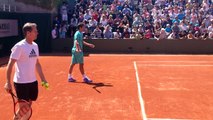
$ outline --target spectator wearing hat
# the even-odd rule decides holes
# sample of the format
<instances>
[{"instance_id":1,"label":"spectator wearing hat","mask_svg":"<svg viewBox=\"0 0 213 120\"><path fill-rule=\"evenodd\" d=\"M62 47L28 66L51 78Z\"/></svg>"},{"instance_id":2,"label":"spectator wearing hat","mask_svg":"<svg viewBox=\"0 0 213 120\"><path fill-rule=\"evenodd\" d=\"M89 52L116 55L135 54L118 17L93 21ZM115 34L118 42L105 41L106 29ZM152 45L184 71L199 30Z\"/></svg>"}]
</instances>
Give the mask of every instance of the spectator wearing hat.
<instances>
[{"instance_id":1,"label":"spectator wearing hat","mask_svg":"<svg viewBox=\"0 0 213 120\"><path fill-rule=\"evenodd\" d=\"M171 33L172 31L170 24L167 24L165 30L167 34L167 35Z\"/></svg>"}]
</instances>

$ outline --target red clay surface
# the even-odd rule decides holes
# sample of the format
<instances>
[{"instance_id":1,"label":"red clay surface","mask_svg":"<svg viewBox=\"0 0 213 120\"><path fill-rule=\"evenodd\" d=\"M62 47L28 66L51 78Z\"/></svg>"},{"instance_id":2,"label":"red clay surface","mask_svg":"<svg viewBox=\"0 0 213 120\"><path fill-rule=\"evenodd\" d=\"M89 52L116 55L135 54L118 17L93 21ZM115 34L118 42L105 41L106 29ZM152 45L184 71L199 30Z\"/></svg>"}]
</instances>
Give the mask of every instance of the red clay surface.
<instances>
[{"instance_id":1,"label":"red clay surface","mask_svg":"<svg viewBox=\"0 0 213 120\"><path fill-rule=\"evenodd\" d=\"M82 83L82 78L78 69L78 66L75 67L73 76L77 79L77 83L67 83L67 74L71 58L70 56L41 56L40 61L47 79L50 85L50 89L46 90L39 85L39 96L37 101L33 105L33 111L32 120L142 120L140 104L138 97L138 91L134 66L132 62L136 61L142 90L142 94L145 105L146 114L148 118L155 118L164 119L168 118L173 119L188 119L213 120L213 67L213 56L172 56L168 55L162 56L156 55L132 55L128 56L122 55L91 55L85 58L85 69L88 76L93 79L94 83L90 85ZM5 81L6 67L0 67L0 85L2 88L0 91L0 120L11 120L13 115L13 107L12 100L9 94L6 93L3 88Z\"/></svg>"}]
</instances>

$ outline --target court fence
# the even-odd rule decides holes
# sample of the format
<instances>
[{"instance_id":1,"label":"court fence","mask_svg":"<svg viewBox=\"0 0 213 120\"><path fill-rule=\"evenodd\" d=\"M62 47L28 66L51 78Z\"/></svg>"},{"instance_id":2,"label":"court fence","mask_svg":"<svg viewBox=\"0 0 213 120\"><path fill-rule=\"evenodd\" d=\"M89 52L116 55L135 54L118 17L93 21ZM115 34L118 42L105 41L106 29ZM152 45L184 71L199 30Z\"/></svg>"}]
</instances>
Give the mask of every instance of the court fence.
<instances>
[{"instance_id":1,"label":"court fence","mask_svg":"<svg viewBox=\"0 0 213 120\"><path fill-rule=\"evenodd\" d=\"M193 39L189 40L166 40L168 39L158 41L153 39L153 40L148 39L150 40L144 39L145 40L125 39L92 39L88 40L84 40L86 41L95 44L96 47L93 49L85 46L84 49L85 52L92 53L132 53L141 54L139 53L146 54L212 54L213 52L213 40L197 40ZM71 49L73 45L73 40L71 39L54 39L56 40L52 40L52 52L70 52Z\"/></svg>"}]
</instances>

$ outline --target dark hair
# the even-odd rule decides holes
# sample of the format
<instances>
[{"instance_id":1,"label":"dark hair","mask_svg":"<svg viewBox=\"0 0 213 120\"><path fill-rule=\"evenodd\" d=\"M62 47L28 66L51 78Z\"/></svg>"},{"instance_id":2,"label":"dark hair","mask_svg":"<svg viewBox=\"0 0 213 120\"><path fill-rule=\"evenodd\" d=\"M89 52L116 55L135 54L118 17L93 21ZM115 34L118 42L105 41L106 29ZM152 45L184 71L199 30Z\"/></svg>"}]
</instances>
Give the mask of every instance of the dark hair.
<instances>
[{"instance_id":1,"label":"dark hair","mask_svg":"<svg viewBox=\"0 0 213 120\"><path fill-rule=\"evenodd\" d=\"M78 26L78 30L84 26L84 23L79 23Z\"/></svg>"},{"instance_id":2,"label":"dark hair","mask_svg":"<svg viewBox=\"0 0 213 120\"><path fill-rule=\"evenodd\" d=\"M34 23L25 23L22 29L24 36L28 35L27 34L27 32L31 32L33 28L33 27L37 27L38 26Z\"/></svg>"}]
</instances>

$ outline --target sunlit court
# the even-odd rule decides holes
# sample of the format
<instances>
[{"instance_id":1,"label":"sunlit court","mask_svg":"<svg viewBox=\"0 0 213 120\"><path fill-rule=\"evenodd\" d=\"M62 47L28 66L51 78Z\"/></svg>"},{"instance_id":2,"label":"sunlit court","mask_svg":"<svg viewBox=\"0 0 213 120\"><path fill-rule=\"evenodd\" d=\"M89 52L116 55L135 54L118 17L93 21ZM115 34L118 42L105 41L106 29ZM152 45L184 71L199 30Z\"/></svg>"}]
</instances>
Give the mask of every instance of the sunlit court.
<instances>
[{"instance_id":1,"label":"sunlit court","mask_svg":"<svg viewBox=\"0 0 213 120\"><path fill-rule=\"evenodd\" d=\"M134 54L130 55L116 54L90 54L85 57L85 68L88 74L94 82L88 84L84 83L77 67L74 68L74 72L73 74L77 81L72 83L67 81L67 73L71 58L69 55L61 56L47 55L49 56L41 55L40 60L45 74L50 86L48 90L42 87L39 79L39 96L37 102L34 103L32 107L33 109L32 120L213 120L213 98L212 94L213 76L212 72L213 68L213 55L144 55ZM11 96L2 89L1 92L0 102L2 103L0 106L0 116L1 120L11 120L13 115L13 106ZM0 74L1 78L0 85L3 87L6 78L6 68L4 64L0 69Z\"/></svg>"}]
</instances>

